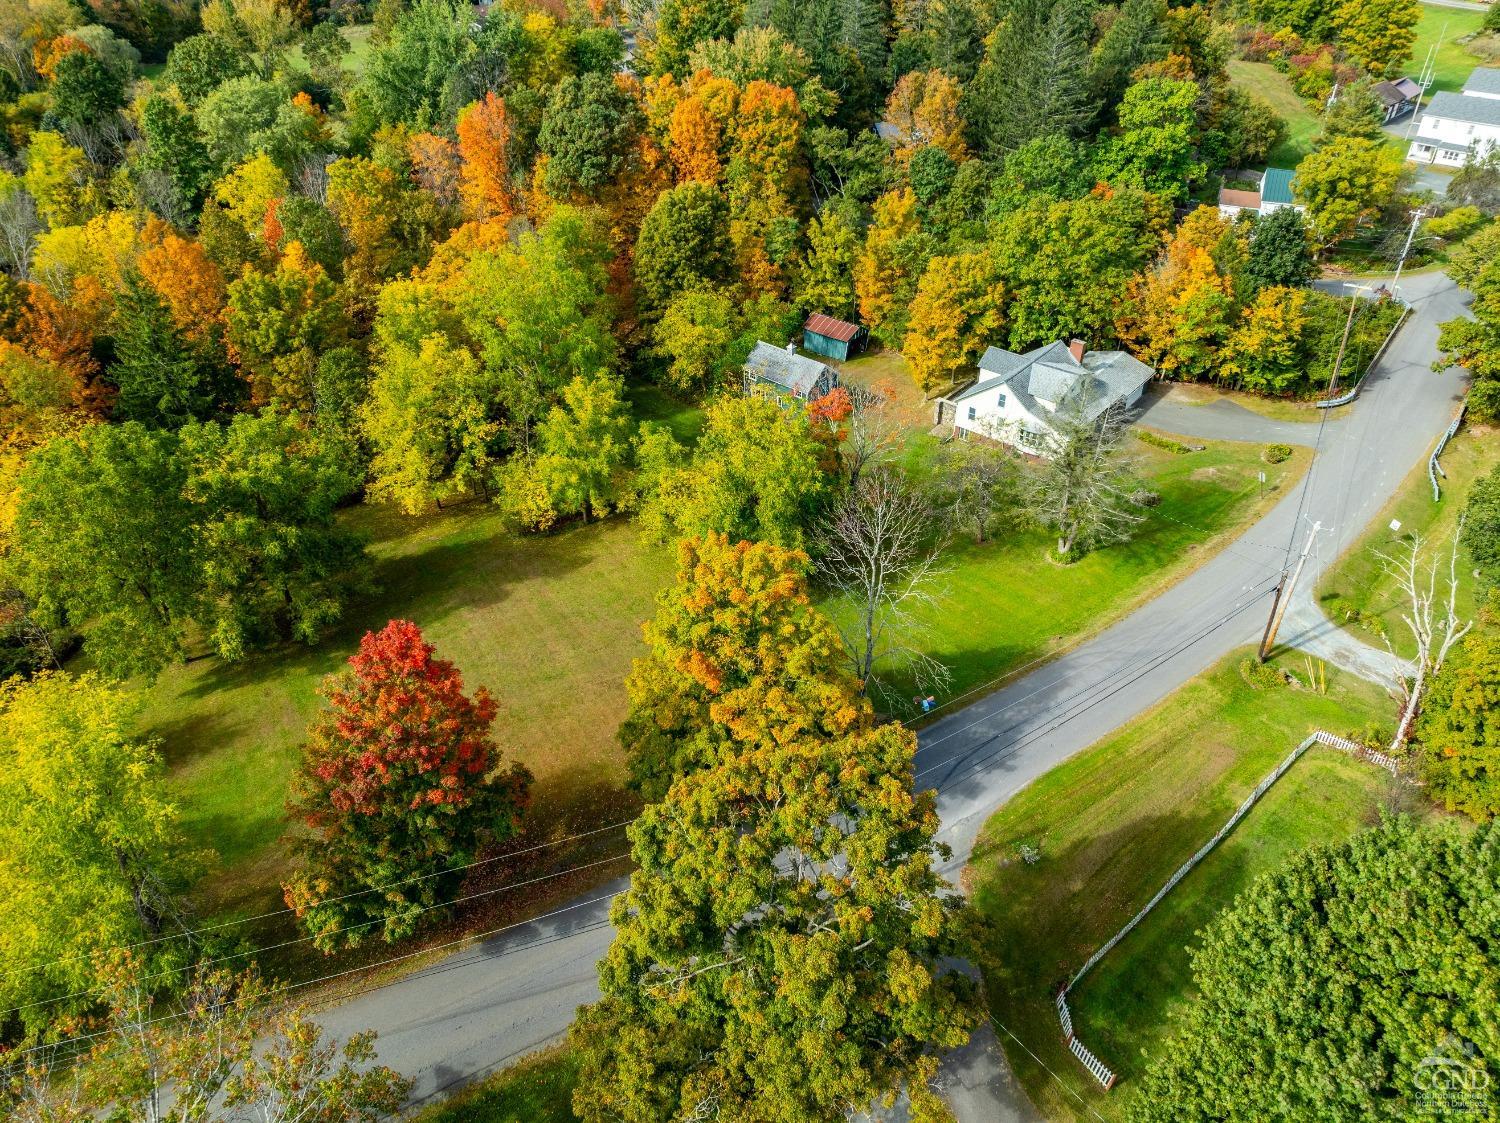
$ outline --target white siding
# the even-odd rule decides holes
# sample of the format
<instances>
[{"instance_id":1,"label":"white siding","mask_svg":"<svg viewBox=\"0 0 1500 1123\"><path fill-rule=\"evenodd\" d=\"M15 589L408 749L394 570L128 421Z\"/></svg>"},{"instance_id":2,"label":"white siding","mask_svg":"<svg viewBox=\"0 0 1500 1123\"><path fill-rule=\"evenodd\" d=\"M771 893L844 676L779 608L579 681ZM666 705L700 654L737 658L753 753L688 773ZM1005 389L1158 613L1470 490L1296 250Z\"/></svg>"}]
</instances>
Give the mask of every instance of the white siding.
<instances>
[{"instance_id":1,"label":"white siding","mask_svg":"<svg viewBox=\"0 0 1500 1123\"><path fill-rule=\"evenodd\" d=\"M955 403L956 408L955 427L960 430L1013 444L1017 443L1018 432L1023 429L1046 430L1048 424L1022 407L1008 387L1000 386Z\"/></svg>"},{"instance_id":2,"label":"white siding","mask_svg":"<svg viewBox=\"0 0 1500 1123\"><path fill-rule=\"evenodd\" d=\"M1500 145L1500 127L1439 117L1426 113L1419 120L1416 139L1409 150L1407 158L1416 162L1460 166L1464 163L1472 146L1476 155L1482 155L1489 149Z\"/></svg>"}]
</instances>

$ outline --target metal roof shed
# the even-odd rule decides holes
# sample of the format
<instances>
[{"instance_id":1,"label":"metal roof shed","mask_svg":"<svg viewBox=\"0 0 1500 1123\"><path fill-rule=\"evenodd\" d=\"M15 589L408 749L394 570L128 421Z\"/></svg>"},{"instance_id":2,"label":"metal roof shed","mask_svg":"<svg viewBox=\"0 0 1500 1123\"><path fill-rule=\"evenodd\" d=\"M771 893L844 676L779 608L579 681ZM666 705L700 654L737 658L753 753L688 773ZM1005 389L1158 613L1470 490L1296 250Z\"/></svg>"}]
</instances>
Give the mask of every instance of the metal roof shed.
<instances>
[{"instance_id":1,"label":"metal roof shed","mask_svg":"<svg viewBox=\"0 0 1500 1123\"><path fill-rule=\"evenodd\" d=\"M862 326L814 312L803 325L803 349L837 360L846 360L860 349L866 334Z\"/></svg>"}]
</instances>

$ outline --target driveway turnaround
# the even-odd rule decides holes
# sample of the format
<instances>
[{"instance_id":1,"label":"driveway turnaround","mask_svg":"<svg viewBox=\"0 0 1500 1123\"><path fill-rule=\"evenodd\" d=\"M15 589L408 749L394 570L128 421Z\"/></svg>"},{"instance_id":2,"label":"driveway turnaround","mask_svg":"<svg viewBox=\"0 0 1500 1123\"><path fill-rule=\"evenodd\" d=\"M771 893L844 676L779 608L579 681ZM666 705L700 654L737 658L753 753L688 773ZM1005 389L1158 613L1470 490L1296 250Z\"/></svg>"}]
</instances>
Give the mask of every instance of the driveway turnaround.
<instances>
[{"instance_id":1,"label":"driveway turnaround","mask_svg":"<svg viewBox=\"0 0 1500 1123\"><path fill-rule=\"evenodd\" d=\"M923 729L916 764L918 785L937 789L944 839L955 851L946 873L955 881L986 818L1022 787L1148 708L1238 646L1258 640L1282 568L1317 520L1322 525L1280 640L1336 659L1358 658L1331 636L1342 635L1323 620L1309 594L1323 570L1358 537L1451 420L1466 385L1459 371L1432 372L1439 322L1464 313L1463 295L1443 274L1414 276L1402 287L1414 310L1347 416L1310 435L1317 454L1307 477L1266 516L1186 579L1080 647ZM607 900L625 884L619 880L546 917L521 925L403 978L370 988L319 1016L329 1032L342 1036L368 1027L379 1031L379 1059L416 1079L415 1099L425 1100L490 1072L564 1034L577 1006L597 997L595 966L611 941ZM985 1123L1034 1118L1032 1109L1007 1073L993 1038L987 1034L945 1068L962 1123ZM1087 1080L1082 1072L1067 1072L1064 1079ZM1374 676L1390 668L1365 667Z\"/></svg>"}]
</instances>

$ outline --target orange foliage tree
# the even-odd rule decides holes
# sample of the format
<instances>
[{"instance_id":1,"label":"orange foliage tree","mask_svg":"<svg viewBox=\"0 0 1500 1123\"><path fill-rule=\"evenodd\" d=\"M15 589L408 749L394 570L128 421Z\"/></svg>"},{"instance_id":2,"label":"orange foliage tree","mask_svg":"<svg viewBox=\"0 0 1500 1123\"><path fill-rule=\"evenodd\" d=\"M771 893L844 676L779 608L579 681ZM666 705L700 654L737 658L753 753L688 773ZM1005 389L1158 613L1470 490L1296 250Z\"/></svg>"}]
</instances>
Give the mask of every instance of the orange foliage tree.
<instances>
[{"instance_id":1,"label":"orange foliage tree","mask_svg":"<svg viewBox=\"0 0 1500 1123\"><path fill-rule=\"evenodd\" d=\"M504 224L516 213L516 200L510 180L508 149L513 129L504 101L491 91L461 112L456 127L461 163L459 169L459 191L468 216L478 221L493 221Z\"/></svg>"},{"instance_id":2,"label":"orange foliage tree","mask_svg":"<svg viewBox=\"0 0 1500 1123\"><path fill-rule=\"evenodd\" d=\"M198 241L169 232L160 243L144 251L136 263L143 279L165 302L174 324L191 338L201 341L208 337L222 319L227 297L225 280L218 266L209 258Z\"/></svg>"}]
</instances>

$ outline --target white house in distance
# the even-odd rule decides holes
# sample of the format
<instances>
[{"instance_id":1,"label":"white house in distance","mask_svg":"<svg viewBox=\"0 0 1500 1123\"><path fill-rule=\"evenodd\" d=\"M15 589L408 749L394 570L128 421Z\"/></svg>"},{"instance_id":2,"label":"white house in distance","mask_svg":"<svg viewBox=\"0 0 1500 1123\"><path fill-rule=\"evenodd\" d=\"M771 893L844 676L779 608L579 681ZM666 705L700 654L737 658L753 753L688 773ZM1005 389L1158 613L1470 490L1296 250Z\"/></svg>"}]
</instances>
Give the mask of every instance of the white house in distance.
<instances>
[{"instance_id":1,"label":"white house in distance","mask_svg":"<svg viewBox=\"0 0 1500 1123\"><path fill-rule=\"evenodd\" d=\"M750 353L744 368L746 393L768 393L782 398L789 397L808 402L819 400L838 385L838 373L822 362L798 354L794 342L783 349L759 340Z\"/></svg>"},{"instance_id":2,"label":"white house in distance","mask_svg":"<svg viewBox=\"0 0 1500 1123\"><path fill-rule=\"evenodd\" d=\"M1471 154L1479 159L1500 146L1500 68L1476 68L1469 77L1462 93L1440 92L1434 95L1418 121L1416 136L1406 157L1411 161L1461 167Z\"/></svg>"},{"instance_id":3,"label":"white house in distance","mask_svg":"<svg viewBox=\"0 0 1500 1123\"><path fill-rule=\"evenodd\" d=\"M1097 418L1113 405L1133 406L1156 371L1123 351L1086 351L1081 339L1069 343L1055 342L1019 355L991 345L979 362L980 378L967 389L938 404L939 421L951 418L956 436L975 434L1008 443L1029 454L1044 454L1052 428L1048 418L1060 408L1079 409L1090 420Z\"/></svg>"}]
</instances>

